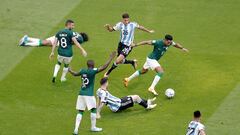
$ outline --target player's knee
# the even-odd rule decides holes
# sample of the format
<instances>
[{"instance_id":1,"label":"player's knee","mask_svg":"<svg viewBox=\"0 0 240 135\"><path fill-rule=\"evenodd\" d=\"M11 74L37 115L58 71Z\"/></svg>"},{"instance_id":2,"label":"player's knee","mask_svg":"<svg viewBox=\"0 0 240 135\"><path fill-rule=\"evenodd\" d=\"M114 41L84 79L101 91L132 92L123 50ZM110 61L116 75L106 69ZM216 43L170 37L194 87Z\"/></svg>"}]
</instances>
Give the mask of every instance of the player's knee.
<instances>
[{"instance_id":1,"label":"player's knee","mask_svg":"<svg viewBox=\"0 0 240 135\"><path fill-rule=\"evenodd\" d=\"M141 69L143 70L139 70L139 74L144 74L149 70L145 69Z\"/></svg>"},{"instance_id":2,"label":"player's knee","mask_svg":"<svg viewBox=\"0 0 240 135\"><path fill-rule=\"evenodd\" d=\"M97 109L96 111L96 108L92 108L91 111L91 113L96 113Z\"/></svg>"}]
</instances>

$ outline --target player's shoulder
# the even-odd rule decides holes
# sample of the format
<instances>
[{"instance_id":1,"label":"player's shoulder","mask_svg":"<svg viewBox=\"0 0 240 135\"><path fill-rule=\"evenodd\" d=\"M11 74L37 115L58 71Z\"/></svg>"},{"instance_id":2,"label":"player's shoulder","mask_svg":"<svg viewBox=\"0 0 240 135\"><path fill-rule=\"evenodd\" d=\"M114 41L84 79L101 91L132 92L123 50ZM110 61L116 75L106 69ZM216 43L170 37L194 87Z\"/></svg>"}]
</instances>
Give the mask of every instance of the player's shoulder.
<instances>
[{"instance_id":1,"label":"player's shoulder","mask_svg":"<svg viewBox=\"0 0 240 135\"><path fill-rule=\"evenodd\" d=\"M153 40L152 41L153 44L158 44L163 43L163 39L155 39Z\"/></svg>"},{"instance_id":2,"label":"player's shoulder","mask_svg":"<svg viewBox=\"0 0 240 135\"><path fill-rule=\"evenodd\" d=\"M105 91L100 88L97 90L97 95L100 97L104 96L106 93L106 91Z\"/></svg>"}]
</instances>

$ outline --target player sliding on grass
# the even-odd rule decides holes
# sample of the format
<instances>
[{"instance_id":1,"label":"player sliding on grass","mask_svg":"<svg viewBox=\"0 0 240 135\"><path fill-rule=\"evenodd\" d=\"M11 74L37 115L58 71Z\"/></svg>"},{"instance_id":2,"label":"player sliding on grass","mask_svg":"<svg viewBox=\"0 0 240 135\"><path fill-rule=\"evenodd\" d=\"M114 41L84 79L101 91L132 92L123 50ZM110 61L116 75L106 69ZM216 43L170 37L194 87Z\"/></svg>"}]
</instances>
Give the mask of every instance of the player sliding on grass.
<instances>
[{"instance_id":1,"label":"player sliding on grass","mask_svg":"<svg viewBox=\"0 0 240 135\"><path fill-rule=\"evenodd\" d=\"M118 112L126 109L132 107L136 103L140 105L149 110L155 108L157 104L153 104L153 102L156 98L146 100L137 95L129 95L122 98L119 98L114 96L109 93L108 88L108 78L106 77L104 78L102 78L100 82L101 86L97 91L97 95L99 99L97 111L97 118L99 118L101 117L100 113L103 106L106 105L110 108L110 110L114 112Z\"/></svg>"},{"instance_id":2,"label":"player sliding on grass","mask_svg":"<svg viewBox=\"0 0 240 135\"><path fill-rule=\"evenodd\" d=\"M118 56L116 60L113 64L111 68L105 73L105 77L108 77L111 72L119 65L117 64L131 64L134 68L135 69L137 65L136 60L127 60L126 58L130 53L132 49L131 45L133 42L134 38L134 34L135 28L137 28L141 30L149 33L153 33L154 32L153 30L149 30L140 25L135 22L130 22L129 17L130 16L126 13L122 15L122 22L117 23L114 27L113 25L113 27L108 24L105 25L105 26L109 32L115 31L119 31L121 32L120 37L120 41L118 45Z\"/></svg>"},{"instance_id":3,"label":"player sliding on grass","mask_svg":"<svg viewBox=\"0 0 240 135\"><path fill-rule=\"evenodd\" d=\"M94 132L102 131L102 128L97 128L96 125L96 100L94 96L94 85L95 75L100 72L101 72L106 69L116 54L116 52L112 52L108 61L102 66L98 68L94 68L94 61L92 60L88 60L87 63L88 68L86 69L82 69L78 72L76 72L72 71L69 67L69 71L72 75L77 76L81 76L82 81L82 85L79 93L77 101L76 108L78 111L78 113L76 117L76 120L74 132L73 134L76 135L78 134L78 130L82 119L83 112L84 112L86 107L89 109L87 110L91 110L91 131L96 131Z\"/></svg>"},{"instance_id":4,"label":"player sliding on grass","mask_svg":"<svg viewBox=\"0 0 240 135\"><path fill-rule=\"evenodd\" d=\"M201 115L200 111L195 111L194 113L194 117L192 121L189 123L186 135L206 135L205 130L205 129L204 125L200 123Z\"/></svg>"},{"instance_id":5,"label":"player sliding on grass","mask_svg":"<svg viewBox=\"0 0 240 135\"><path fill-rule=\"evenodd\" d=\"M165 39L155 40L143 41L139 43L135 44L132 44L133 47L136 47L142 45L151 45L154 47L152 53L150 53L146 59L146 61L142 69L137 71L134 73L129 77L124 79L124 83L125 87L127 87L129 82L130 81L136 77L142 74L145 74L148 70L149 69L155 70L157 74L156 75L151 85L148 90L150 92L154 94L154 95L158 95L159 94L155 91L155 87L156 85L163 75L164 72L162 67L161 66L158 62L158 61L164 54L167 51L168 47L173 46L177 48L181 49L185 52L189 52L188 51L187 49L182 47L179 43L176 43L173 41L173 37L170 35L165 35Z\"/></svg>"},{"instance_id":6,"label":"player sliding on grass","mask_svg":"<svg viewBox=\"0 0 240 135\"><path fill-rule=\"evenodd\" d=\"M66 81L66 79L65 77L68 71L68 67L72 59L73 54L72 47L72 43L74 43L81 51L83 56L86 57L87 55L86 51L85 51L79 43L76 38L73 34L72 30L74 27L74 22L71 20L67 20L65 24L65 29L61 30L56 34L54 42L52 47L52 51L49 57L52 59L54 55L54 51L57 45L57 42L59 42L58 53L58 58L57 56L58 61L56 65L55 65L53 77L52 82L55 83L55 80L57 76L59 70L62 63L64 64L63 73L62 71L61 82Z\"/></svg>"},{"instance_id":7,"label":"player sliding on grass","mask_svg":"<svg viewBox=\"0 0 240 135\"><path fill-rule=\"evenodd\" d=\"M51 47L54 43L55 36L52 36L46 39L42 40L38 38L29 37L28 35L24 35L21 39L19 43L20 46L27 46L36 47L43 46L47 46ZM88 35L85 33L83 33L73 32L73 36L76 37L76 38L79 43L80 44L81 44L88 41ZM57 47L59 44L58 42Z\"/></svg>"}]
</instances>

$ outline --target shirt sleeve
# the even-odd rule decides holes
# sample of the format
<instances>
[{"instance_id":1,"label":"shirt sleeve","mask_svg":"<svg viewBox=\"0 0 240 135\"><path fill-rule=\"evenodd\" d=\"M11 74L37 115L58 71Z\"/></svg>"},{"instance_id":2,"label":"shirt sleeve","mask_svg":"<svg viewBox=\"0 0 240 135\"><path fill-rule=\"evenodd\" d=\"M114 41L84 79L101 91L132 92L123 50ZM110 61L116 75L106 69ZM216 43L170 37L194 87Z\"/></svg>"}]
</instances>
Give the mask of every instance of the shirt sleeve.
<instances>
[{"instance_id":1,"label":"shirt sleeve","mask_svg":"<svg viewBox=\"0 0 240 135\"><path fill-rule=\"evenodd\" d=\"M93 68L94 74L98 73L98 68Z\"/></svg>"},{"instance_id":2,"label":"shirt sleeve","mask_svg":"<svg viewBox=\"0 0 240 135\"><path fill-rule=\"evenodd\" d=\"M157 40L152 40L152 45L156 46L155 45L157 44Z\"/></svg>"},{"instance_id":3,"label":"shirt sleeve","mask_svg":"<svg viewBox=\"0 0 240 135\"><path fill-rule=\"evenodd\" d=\"M113 29L116 31L121 29L120 28L121 22L117 23L114 27L113 25Z\"/></svg>"},{"instance_id":4,"label":"shirt sleeve","mask_svg":"<svg viewBox=\"0 0 240 135\"><path fill-rule=\"evenodd\" d=\"M133 22L134 26L134 28L139 28L139 24L137 22Z\"/></svg>"},{"instance_id":5,"label":"shirt sleeve","mask_svg":"<svg viewBox=\"0 0 240 135\"><path fill-rule=\"evenodd\" d=\"M80 68L79 74L82 75L83 74L83 70L81 69Z\"/></svg>"}]
</instances>

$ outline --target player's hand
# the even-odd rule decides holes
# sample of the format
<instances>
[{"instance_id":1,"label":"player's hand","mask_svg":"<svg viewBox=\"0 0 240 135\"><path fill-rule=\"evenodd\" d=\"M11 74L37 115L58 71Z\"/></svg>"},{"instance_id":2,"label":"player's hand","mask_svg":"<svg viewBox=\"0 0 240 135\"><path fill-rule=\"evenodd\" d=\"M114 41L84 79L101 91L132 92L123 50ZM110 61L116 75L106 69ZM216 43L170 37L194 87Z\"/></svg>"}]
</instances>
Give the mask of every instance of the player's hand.
<instances>
[{"instance_id":1,"label":"player's hand","mask_svg":"<svg viewBox=\"0 0 240 135\"><path fill-rule=\"evenodd\" d=\"M110 55L111 58L114 58L116 55L116 51L113 51Z\"/></svg>"},{"instance_id":2,"label":"player's hand","mask_svg":"<svg viewBox=\"0 0 240 135\"><path fill-rule=\"evenodd\" d=\"M190 51L188 49L184 48L182 49L183 51L188 53Z\"/></svg>"},{"instance_id":3,"label":"player's hand","mask_svg":"<svg viewBox=\"0 0 240 135\"><path fill-rule=\"evenodd\" d=\"M154 33L155 31L154 30L150 30L149 33Z\"/></svg>"},{"instance_id":4,"label":"player's hand","mask_svg":"<svg viewBox=\"0 0 240 135\"><path fill-rule=\"evenodd\" d=\"M108 28L110 25L111 24L105 24L104 27Z\"/></svg>"},{"instance_id":5,"label":"player's hand","mask_svg":"<svg viewBox=\"0 0 240 135\"><path fill-rule=\"evenodd\" d=\"M87 57L87 52L84 50L83 49L82 54L84 57Z\"/></svg>"},{"instance_id":6,"label":"player's hand","mask_svg":"<svg viewBox=\"0 0 240 135\"><path fill-rule=\"evenodd\" d=\"M54 52L51 52L51 53L49 57L50 60L52 60L54 56Z\"/></svg>"}]
</instances>

